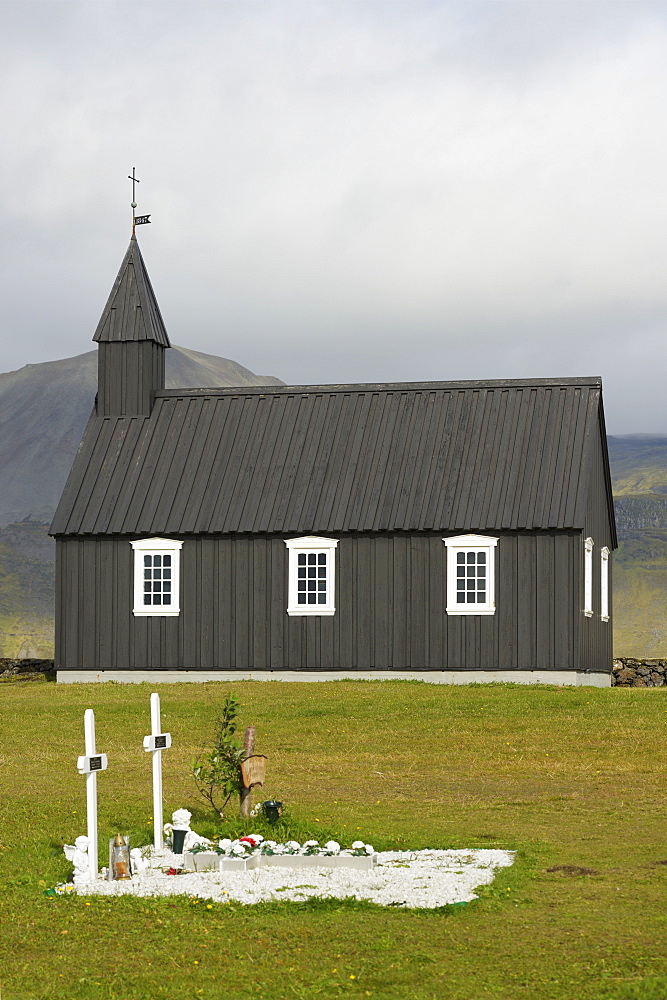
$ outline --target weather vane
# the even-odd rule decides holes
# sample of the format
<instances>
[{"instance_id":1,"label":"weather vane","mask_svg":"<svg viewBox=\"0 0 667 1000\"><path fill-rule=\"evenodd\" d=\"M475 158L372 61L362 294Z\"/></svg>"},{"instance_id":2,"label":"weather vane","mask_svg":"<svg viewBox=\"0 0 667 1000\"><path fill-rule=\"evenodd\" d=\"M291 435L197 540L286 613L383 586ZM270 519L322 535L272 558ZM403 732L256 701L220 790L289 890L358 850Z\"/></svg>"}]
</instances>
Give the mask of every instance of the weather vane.
<instances>
[{"instance_id":1,"label":"weather vane","mask_svg":"<svg viewBox=\"0 0 667 1000\"><path fill-rule=\"evenodd\" d=\"M135 234L135 228L137 225L150 224L150 215L136 216L135 214L135 210L137 206L136 199L136 184L141 182L135 177L135 167L133 167L132 175L128 175L128 179L132 180L132 201L131 205L133 214L132 233L133 237Z\"/></svg>"}]
</instances>

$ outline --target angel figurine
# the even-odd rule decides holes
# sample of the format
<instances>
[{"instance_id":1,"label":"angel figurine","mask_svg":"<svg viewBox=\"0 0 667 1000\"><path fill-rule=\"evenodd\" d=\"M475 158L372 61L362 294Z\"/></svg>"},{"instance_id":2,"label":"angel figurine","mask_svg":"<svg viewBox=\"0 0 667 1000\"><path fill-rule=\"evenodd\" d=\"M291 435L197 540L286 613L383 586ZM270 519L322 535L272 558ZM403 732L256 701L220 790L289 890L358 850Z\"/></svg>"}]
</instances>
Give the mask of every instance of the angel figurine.
<instances>
[{"instance_id":1,"label":"angel figurine","mask_svg":"<svg viewBox=\"0 0 667 1000\"><path fill-rule=\"evenodd\" d=\"M163 830L166 837L171 839L173 850L177 853L190 850L197 845L209 846L211 841L190 829L191 812L186 809L178 809L172 813L172 823L164 824Z\"/></svg>"},{"instance_id":2,"label":"angel figurine","mask_svg":"<svg viewBox=\"0 0 667 1000\"><path fill-rule=\"evenodd\" d=\"M130 853L131 865L133 874L139 874L146 871L150 865L148 859L143 856L141 848L131 848Z\"/></svg>"},{"instance_id":3,"label":"angel figurine","mask_svg":"<svg viewBox=\"0 0 667 1000\"><path fill-rule=\"evenodd\" d=\"M87 883L90 879L91 875L90 870L90 859L88 853L89 840L87 836L80 836L76 838L74 845L64 845L63 849L66 857L73 865L73 881L75 885Z\"/></svg>"},{"instance_id":4,"label":"angel figurine","mask_svg":"<svg viewBox=\"0 0 667 1000\"><path fill-rule=\"evenodd\" d=\"M191 812L185 808L175 810L172 814L172 825L173 829L182 830L190 830Z\"/></svg>"}]
</instances>

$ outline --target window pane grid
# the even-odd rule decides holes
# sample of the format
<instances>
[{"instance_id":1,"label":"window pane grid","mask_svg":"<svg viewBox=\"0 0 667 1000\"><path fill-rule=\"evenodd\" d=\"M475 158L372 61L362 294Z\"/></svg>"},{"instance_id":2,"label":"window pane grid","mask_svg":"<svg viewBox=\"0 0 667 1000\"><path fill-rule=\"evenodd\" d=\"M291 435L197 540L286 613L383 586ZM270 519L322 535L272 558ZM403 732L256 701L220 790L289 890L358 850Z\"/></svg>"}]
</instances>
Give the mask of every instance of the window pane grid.
<instances>
[{"instance_id":1,"label":"window pane grid","mask_svg":"<svg viewBox=\"0 0 667 1000\"><path fill-rule=\"evenodd\" d=\"M144 555L143 562L144 567L143 600L144 606L171 606L171 555L155 555Z\"/></svg>"},{"instance_id":2,"label":"window pane grid","mask_svg":"<svg viewBox=\"0 0 667 1000\"><path fill-rule=\"evenodd\" d=\"M326 605L328 598L327 573L327 552L309 552L307 553L298 553L297 560L297 604L301 606Z\"/></svg>"},{"instance_id":3,"label":"window pane grid","mask_svg":"<svg viewBox=\"0 0 667 1000\"><path fill-rule=\"evenodd\" d=\"M461 605L482 604L487 604L488 581L487 568L487 555L485 551L470 550L466 552L457 552L456 559L456 603Z\"/></svg>"}]
</instances>

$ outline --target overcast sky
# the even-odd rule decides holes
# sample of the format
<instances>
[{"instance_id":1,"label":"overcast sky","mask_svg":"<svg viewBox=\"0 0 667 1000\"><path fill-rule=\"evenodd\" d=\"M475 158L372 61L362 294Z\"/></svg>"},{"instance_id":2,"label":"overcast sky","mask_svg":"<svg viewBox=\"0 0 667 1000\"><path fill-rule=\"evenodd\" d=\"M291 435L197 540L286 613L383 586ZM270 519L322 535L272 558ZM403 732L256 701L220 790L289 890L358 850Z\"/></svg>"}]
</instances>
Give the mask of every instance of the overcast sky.
<instances>
[{"instance_id":1,"label":"overcast sky","mask_svg":"<svg viewBox=\"0 0 667 1000\"><path fill-rule=\"evenodd\" d=\"M131 167L137 168L139 208L154 220L138 233L172 343L223 356L290 383L313 383L603 375L609 432L667 432L665 345L667 329L667 2L448 0L302 0L11 2L0 2L0 300L2 305L1 372L86 351L130 236Z\"/></svg>"}]
</instances>

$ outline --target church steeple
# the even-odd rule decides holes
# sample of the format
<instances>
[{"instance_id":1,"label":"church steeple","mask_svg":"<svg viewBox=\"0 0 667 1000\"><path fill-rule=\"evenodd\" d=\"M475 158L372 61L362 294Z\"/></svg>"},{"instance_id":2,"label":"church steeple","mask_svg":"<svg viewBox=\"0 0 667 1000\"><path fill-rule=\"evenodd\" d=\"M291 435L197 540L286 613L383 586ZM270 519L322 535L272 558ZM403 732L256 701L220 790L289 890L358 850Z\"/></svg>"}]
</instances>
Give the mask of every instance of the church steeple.
<instances>
[{"instance_id":1,"label":"church steeple","mask_svg":"<svg viewBox=\"0 0 667 1000\"><path fill-rule=\"evenodd\" d=\"M93 340L97 342L110 342L151 340L167 348L171 346L136 237L133 235L108 300L97 327Z\"/></svg>"},{"instance_id":2,"label":"church steeple","mask_svg":"<svg viewBox=\"0 0 667 1000\"><path fill-rule=\"evenodd\" d=\"M155 392L164 388L164 350L171 346L151 283L135 236L133 235L93 338L98 344L98 413L102 415L128 415L147 416L151 411Z\"/></svg>"}]
</instances>

